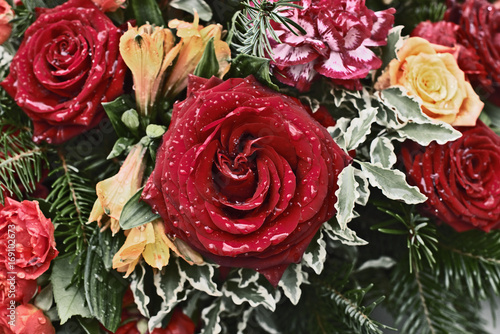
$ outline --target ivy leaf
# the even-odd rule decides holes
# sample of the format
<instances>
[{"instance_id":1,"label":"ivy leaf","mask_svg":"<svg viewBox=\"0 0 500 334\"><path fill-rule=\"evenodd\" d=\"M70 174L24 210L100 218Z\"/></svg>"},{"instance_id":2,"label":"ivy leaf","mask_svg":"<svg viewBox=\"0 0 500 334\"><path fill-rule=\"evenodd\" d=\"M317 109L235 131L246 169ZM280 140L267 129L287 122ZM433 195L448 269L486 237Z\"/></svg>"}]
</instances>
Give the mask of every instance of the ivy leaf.
<instances>
[{"instance_id":1,"label":"ivy leaf","mask_svg":"<svg viewBox=\"0 0 500 334\"><path fill-rule=\"evenodd\" d=\"M426 201L427 197L421 193L417 187L408 185L405 179L405 175L399 170L394 170L378 166L367 162L356 161L360 164L363 171L367 176L371 185L380 189L381 189L383 194L390 199L397 200L401 200L408 204L418 204Z\"/></svg>"},{"instance_id":2,"label":"ivy leaf","mask_svg":"<svg viewBox=\"0 0 500 334\"><path fill-rule=\"evenodd\" d=\"M278 284L282 289L285 295L291 302L293 305L297 305L300 299L301 295L301 291L300 287L302 283L307 282L307 273L302 270L302 264L290 264L284 273L281 279Z\"/></svg>"},{"instance_id":3,"label":"ivy leaf","mask_svg":"<svg viewBox=\"0 0 500 334\"><path fill-rule=\"evenodd\" d=\"M137 27L148 23L158 26L166 26L162 16L162 14L156 1L154 0L131 0L130 4L134 13L134 17L137 21Z\"/></svg>"},{"instance_id":4,"label":"ivy leaf","mask_svg":"<svg viewBox=\"0 0 500 334\"><path fill-rule=\"evenodd\" d=\"M145 286L144 281L146 273L146 269L145 269L143 264L140 262L135 271L132 274L132 280L130 284L130 288L132 292L134 297L134 301L140 313L146 318L150 318L149 311L147 307L150 301L149 297L145 291Z\"/></svg>"},{"instance_id":5,"label":"ivy leaf","mask_svg":"<svg viewBox=\"0 0 500 334\"><path fill-rule=\"evenodd\" d=\"M371 163L387 168L391 168L395 164L397 160L396 154L394 152L394 146L391 142L391 140L385 137L376 137L372 142L370 146L370 157Z\"/></svg>"},{"instance_id":6,"label":"ivy leaf","mask_svg":"<svg viewBox=\"0 0 500 334\"><path fill-rule=\"evenodd\" d=\"M211 21L213 13L209 5L203 0L173 0L169 2L170 6L175 8L181 10L185 11L194 15L196 10L201 20L205 21Z\"/></svg>"},{"instance_id":7,"label":"ivy leaf","mask_svg":"<svg viewBox=\"0 0 500 334\"><path fill-rule=\"evenodd\" d=\"M369 108L360 111L358 118L354 118L347 129L345 136L346 148L347 151L353 150L363 143L367 136L371 131L371 124L375 121L377 113L377 108Z\"/></svg>"},{"instance_id":8,"label":"ivy leaf","mask_svg":"<svg viewBox=\"0 0 500 334\"><path fill-rule=\"evenodd\" d=\"M257 80L271 88L275 90L279 90L278 86L273 83L270 76L270 69L269 71L270 59L262 58L245 54L239 54L236 58L232 60L230 69L224 78L244 78L250 75L254 75Z\"/></svg>"},{"instance_id":9,"label":"ivy leaf","mask_svg":"<svg viewBox=\"0 0 500 334\"><path fill-rule=\"evenodd\" d=\"M354 217L353 212L356 200L359 196L356 191L356 184L354 174L354 170L355 168L351 165L346 166L338 176L338 188L334 195L337 197L337 201L335 204L336 214L336 218L339 223L341 229L345 229L347 225Z\"/></svg>"},{"instance_id":10,"label":"ivy leaf","mask_svg":"<svg viewBox=\"0 0 500 334\"><path fill-rule=\"evenodd\" d=\"M202 291L211 296L216 296L214 297L222 296L222 292L218 290L217 285L212 279L215 273L214 269L214 265L207 264L201 265L191 265L184 261L177 261L179 268L180 273L186 276L186 279L194 289Z\"/></svg>"},{"instance_id":11,"label":"ivy leaf","mask_svg":"<svg viewBox=\"0 0 500 334\"><path fill-rule=\"evenodd\" d=\"M157 214L154 214L150 206L145 202L140 200L143 188L141 188L130 198L124 206L122 212L120 216L119 222L122 229L126 230L143 225L161 217Z\"/></svg>"},{"instance_id":12,"label":"ivy leaf","mask_svg":"<svg viewBox=\"0 0 500 334\"><path fill-rule=\"evenodd\" d=\"M218 74L219 70L219 65L215 51L214 42L213 36L208 42L206 46L202 56L193 74L196 76L206 78L208 79Z\"/></svg>"},{"instance_id":13,"label":"ivy leaf","mask_svg":"<svg viewBox=\"0 0 500 334\"><path fill-rule=\"evenodd\" d=\"M71 258L67 256L65 257L57 257L52 264L52 273L50 277L53 287L54 298L60 319L60 323L63 324L70 318L75 315L78 315L87 318L92 316L89 309L85 304L85 294L82 287L78 287L75 284L71 285L72 280L77 261L71 262Z\"/></svg>"},{"instance_id":14,"label":"ivy leaf","mask_svg":"<svg viewBox=\"0 0 500 334\"><path fill-rule=\"evenodd\" d=\"M89 247L87 254L84 277L85 297L92 315L100 321L104 327L112 332L116 331L121 321L122 302L123 296L128 286L128 282L121 277L120 274L111 268L111 262L113 257L124 242L123 238L116 236L112 238L110 230L101 233L96 229L97 233L93 235L89 243Z\"/></svg>"}]
</instances>

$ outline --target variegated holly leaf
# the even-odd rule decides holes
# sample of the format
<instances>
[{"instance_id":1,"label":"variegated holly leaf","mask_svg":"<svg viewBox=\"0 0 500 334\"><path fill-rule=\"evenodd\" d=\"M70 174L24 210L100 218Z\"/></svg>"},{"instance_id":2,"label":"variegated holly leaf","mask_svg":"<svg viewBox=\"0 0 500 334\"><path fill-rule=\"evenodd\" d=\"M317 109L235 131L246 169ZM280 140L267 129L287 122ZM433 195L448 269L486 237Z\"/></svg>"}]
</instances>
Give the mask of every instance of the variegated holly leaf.
<instances>
[{"instance_id":1,"label":"variegated holly leaf","mask_svg":"<svg viewBox=\"0 0 500 334\"><path fill-rule=\"evenodd\" d=\"M255 307L261 305L273 311L276 309L276 301L273 295L274 290L272 287L266 288L265 281L258 281L260 273L255 272L248 277L248 269L241 269L238 271L239 277L228 279L223 286L223 294L228 297L237 305L241 305L246 302L250 304L250 306Z\"/></svg>"},{"instance_id":2,"label":"variegated holly leaf","mask_svg":"<svg viewBox=\"0 0 500 334\"><path fill-rule=\"evenodd\" d=\"M338 176L338 188L335 193L337 200L335 204L336 214L336 218L339 224L341 229L345 229L347 225L354 217L353 212L356 200L359 196L356 190L356 184L354 174L354 167L351 165L346 166Z\"/></svg>"},{"instance_id":3,"label":"variegated holly leaf","mask_svg":"<svg viewBox=\"0 0 500 334\"><path fill-rule=\"evenodd\" d=\"M281 279L278 284L282 289L285 295L291 302L293 305L297 305L300 299L302 290L301 291L300 287L303 283L307 283L307 273L302 270L302 264L290 264L284 273Z\"/></svg>"},{"instance_id":4,"label":"variegated holly leaf","mask_svg":"<svg viewBox=\"0 0 500 334\"><path fill-rule=\"evenodd\" d=\"M222 296L222 292L218 290L217 284L213 282L213 278L215 271L215 265L207 263L200 265L191 265L184 261L177 261L179 268L179 272L181 273L194 289L202 291L209 295L217 297Z\"/></svg>"}]
</instances>

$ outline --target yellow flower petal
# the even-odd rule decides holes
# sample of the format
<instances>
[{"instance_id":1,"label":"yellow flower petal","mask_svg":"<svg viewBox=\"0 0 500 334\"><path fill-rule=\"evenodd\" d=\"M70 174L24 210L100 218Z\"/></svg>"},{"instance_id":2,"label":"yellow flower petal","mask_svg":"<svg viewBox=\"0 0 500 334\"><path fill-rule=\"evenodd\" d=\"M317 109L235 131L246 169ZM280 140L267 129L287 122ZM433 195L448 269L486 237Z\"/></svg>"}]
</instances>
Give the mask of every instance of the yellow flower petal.
<instances>
[{"instance_id":1,"label":"yellow flower petal","mask_svg":"<svg viewBox=\"0 0 500 334\"><path fill-rule=\"evenodd\" d=\"M173 244L169 240L166 236L163 224L163 221L160 219L151 223L153 227L154 231L154 242L147 244L143 252L143 256L145 260L148 264L154 268L161 269L168 264L170 256L170 249Z\"/></svg>"}]
</instances>

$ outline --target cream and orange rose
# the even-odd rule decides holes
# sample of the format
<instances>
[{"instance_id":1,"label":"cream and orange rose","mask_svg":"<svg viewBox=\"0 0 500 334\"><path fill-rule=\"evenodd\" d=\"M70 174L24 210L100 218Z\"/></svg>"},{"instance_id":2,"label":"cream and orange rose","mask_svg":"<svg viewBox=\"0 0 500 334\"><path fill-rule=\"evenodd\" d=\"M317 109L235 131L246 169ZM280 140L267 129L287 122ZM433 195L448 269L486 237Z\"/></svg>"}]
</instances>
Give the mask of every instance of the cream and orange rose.
<instances>
[{"instance_id":1,"label":"cream and orange rose","mask_svg":"<svg viewBox=\"0 0 500 334\"><path fill-rule=\"evenodd\" d=\"M413 37L407 39L397 54L397 59L393 59L378 80L375 89L380 90L394 86L402 86L407 90L408 94L419 98L422 103L422 111L431 118L448 123L454 126L474 126L484 105L467 80L463 71L458 67L457 62L449 48L433 44L419 37Z\"/></svg>"}]
</instances>

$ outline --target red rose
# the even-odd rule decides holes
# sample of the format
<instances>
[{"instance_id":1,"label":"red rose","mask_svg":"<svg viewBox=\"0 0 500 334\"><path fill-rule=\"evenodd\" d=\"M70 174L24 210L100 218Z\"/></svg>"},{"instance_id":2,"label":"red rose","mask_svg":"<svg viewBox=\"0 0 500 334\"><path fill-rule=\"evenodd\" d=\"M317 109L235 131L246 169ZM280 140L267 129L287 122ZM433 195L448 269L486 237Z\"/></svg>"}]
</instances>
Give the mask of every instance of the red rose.
<instances>
[{"instance_id":1,"label":"red rose","mask_svg":"<svg viewBox=\"0 0 500 334\"><path fill-rule=\"evenodd\" d=\"M31 304L27 304L25 305L21 305L16 308L15 326L11 326L11 328L15 334L55 334L55 330L49 318L44 315L43 311Z\"/></svg>"},{"instance_id":2,"label":"red rose","mask_svg":"<svg viewBox=\"0 0 500 334\"><path fill-rule=\"evenodd\" d=\"M411 37L420 37L425 39L431 43L454 48L447 51L454 54L460 69L466 74L468 79L485 87L491 85L491 80L488 79L488 75L475 49L470 46L467 47L459 43L458 40L462 40L464 34L458 25L451 22L442 21L436 22L425 21L420 23L411 33Z\"/></svg>"},{"instance_id":3,"label":"red rose","mask_svg":"<svg viewBox=\"0 0 500 334\"><path fill-rule=\"evenodd\" d=\"M147 331L146 334L194 334L195 330L195 325L192 320L188 316L184 314L180 308L176 308L173 313L169 322L166 328L156 328L151 332ZM146 319L141 318L140 319L129 322L122 326L120 326L114 334L140 334L141 332L139 329L139 322L143 322L146 323ZM123 315L121 320L130 320L130 318L123 319ZM111 333L107 329L106 332Z\"/></svg>"},{"instance_id":4,"label":"red rose","mask_svg":"<svg viewBox=\"0 0 500 334\"><path fill-rule=\"evenodd\" d=\"M38 9L39 16L27 30L22 43L12 62L9 76L0 84L34 122L34 142L44 141L54 144L59 144L97 125L105 114L100 102L110 101L121 95L126 66L119 55L118 46L121 31L113 25L112 21L89 0L71 0L53 9Z\"/></svg>"},{"instance_id":5,"label":"red rose","mask_svg":"<svg viewBox=\"0 0 500 334\"><path fill-rule=\"evenodd\" d=\"M462 137L452 142L440 145L433 142L427 147L409 144L402 149L402 157L407 173L409 181L418 187L428 198L424 208L426 212L460 232L472 229L480 229L487 232L491 230L500 228L500 137L479 120L475 127L456 128L462 132Z\"/></svg>"},{"instance_id":6,"label":"red rose","mask_svg":"<svg viewBox=\"0 0 500 334\"><path fill-rule=\"evenodd\" d=\"M157 155L156 166L145 187L143 197L164 219L167 233L182 239L199 252L223 266L252 268L264 274L275 286L289 264L300 260L307 246L322 224L334 215L338 174L352 160L335 143L324 127L317 123L297 100L264 87L251 76L244 79L231 79L224 82L215 78L207 80L191 76L187 99L174 105L172 121Z\"/></svg>"},{"instance_id":7,"label":"red rose","mask_svg":"<svg viewBox=\"0 0 500 334\"><path fill-rule=\"evenodd\" d=\"M54 227L50 219L45 218L36 201L24 201L20 203L9 198L5 198L5 205L0 205L0 263L7 268L8 272L16 272L19 279L36 279L49 268L50 261L56 257L58 253L55 242L54 235Z\"/></svg>"},{"instance_id":8,"label":"red rose","mask_svg":"<svg viewBox=\"0 0 500 334\"><path fill-rule=\"evenodd\" d=\"M500 106L500 25L500 10L486 0L466 0L462 3L458 3L454 0L448 2L449 6L444 18L447 21L453 22L459 25L460 29L457 38L458 42L466 48L475 50L482 64L492 80L496 91L495 93L487 83L481 83L485 89L490 90L492 101Z\"/></svg>"},{"instance_id":9,"label":"red rose","mask_svg":"<svg viewBox=\"0 0 500 334\"><path fill-rule=\"evenodd\" d=\"M273 26L282 43L278 43L273 40L273 66L276 78L285 84L295 87L301 91L308 90L313 80L320 75L330 78L337 84L342 85L350 89L361 89L360 79L365 78L371 70L379 68L383 62L368 48L378 46L385 45L388 32L393 25L395 9L391 8L383 11L374 12L366 7L364 0L356 0L352 1L344 0L301 0L302 9L293 8L281 14L289 17L305 29L306 34L297 36L282 24L274 23Z\"/></svg>"},{"instance_id":10,"label":"red rose","mask_svg":"<svg viewBox=\"0 0 500 334\"><path fill-rule=\"evenodd\" d=\"M7 41L12 31L12 26L10 22L14 17L14 12L9 4L4 0L0 0L0 45Z\"/></svg>"}]
</instances>

